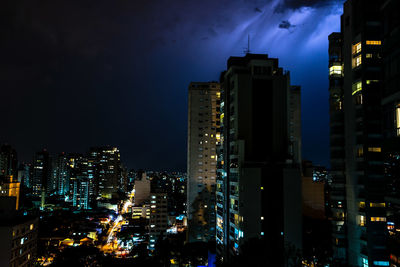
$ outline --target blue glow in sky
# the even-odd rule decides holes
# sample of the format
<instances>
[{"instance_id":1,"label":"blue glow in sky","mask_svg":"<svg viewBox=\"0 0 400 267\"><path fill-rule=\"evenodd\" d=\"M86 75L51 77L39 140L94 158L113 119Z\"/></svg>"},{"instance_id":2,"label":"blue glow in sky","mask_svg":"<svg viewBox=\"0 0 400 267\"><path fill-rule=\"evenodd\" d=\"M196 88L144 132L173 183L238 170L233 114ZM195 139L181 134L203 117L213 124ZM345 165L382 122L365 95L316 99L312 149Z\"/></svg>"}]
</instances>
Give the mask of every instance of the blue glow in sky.
<instances>
[{"instance_id":1,"label":"blue glow in sky","mask_svg":"<svg viewBox=\"0 0 400 267\"><path fill-rule=\"evenodd\" d=\"M192 81L217 81L230 56L241 56L247 47L247 39L250 34L250 50L254 53L266 53L280 59L280 65L291 72L292 85L302 85L303 155L317 164L327 165L329 161L328 72L328 34L339 30L342 1L256 0L195 0L115 1L48 1L39 6L27 0L19 1L6 0L7 4L1 12L9 13L15 10L16 16L6 18L5 41L0 44L1 68L0 86L6 90L0 90L0 99L8 99L0 108L4 119L0 142L7 142L17 148L20 159L29 161L33 153L45 147L51 152L84 152L91 146L111 144L120 147L123 160L128 167L158 170L186 170L187 105L187 86Z\"/></svg>"}]
</instances>

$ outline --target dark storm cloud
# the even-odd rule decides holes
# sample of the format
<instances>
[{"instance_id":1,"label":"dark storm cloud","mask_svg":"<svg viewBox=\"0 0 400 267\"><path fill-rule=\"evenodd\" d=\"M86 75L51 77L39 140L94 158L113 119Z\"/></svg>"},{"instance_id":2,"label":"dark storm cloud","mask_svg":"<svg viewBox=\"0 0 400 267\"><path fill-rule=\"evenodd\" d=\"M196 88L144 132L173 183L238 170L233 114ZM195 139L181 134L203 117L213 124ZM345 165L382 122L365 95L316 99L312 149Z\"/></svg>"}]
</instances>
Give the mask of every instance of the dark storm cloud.
<instances>
[{"instance_id":1,"label":"dark storm cloud","mask_svg":"<svg viewBox=\"0 0 400 267\"><path fill-rule=\"evenodd\" d=\"M276 6L275 10L276 12L281 13L289 9L294 10L299 9L305 7L310 7L317 8L329 6L333 6L337 5L341 2L343 2L344 1L330 0L283 0Z\"/></svg>"},{"instance_id":2,"label":"dark storm cloud","mask_svg":"<svg viewBox=\"0 0 400 267\"><path fill-rule=\"evenodd\" d=\"M288 20L285 20L281 22L278 27L284 29L289 29L295 27L296 27L296 25L292 25Z\"/></svg>"}]
</instances>

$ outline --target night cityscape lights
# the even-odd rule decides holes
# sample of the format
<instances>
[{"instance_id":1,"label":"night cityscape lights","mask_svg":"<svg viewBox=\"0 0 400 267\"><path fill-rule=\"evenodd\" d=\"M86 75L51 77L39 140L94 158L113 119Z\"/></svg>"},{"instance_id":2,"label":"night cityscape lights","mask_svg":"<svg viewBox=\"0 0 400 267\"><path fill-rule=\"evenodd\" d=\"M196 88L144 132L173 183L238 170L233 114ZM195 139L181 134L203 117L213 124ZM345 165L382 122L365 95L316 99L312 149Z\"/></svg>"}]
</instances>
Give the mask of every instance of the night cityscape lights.
<instances>
[{"instance_id":1,"label":"night cityscape lights","mask_svg":"<svg viewBox=\"0 0 400 267\"><path fill-rule=\"evenodd\" d=\"M0 77L1 122L0 141L0 267L39 266L120 266L223 267L227 266L316 267L400 267L400 0L297 1L293 0L259 1L117 1L76 2L63 0L42 2L38 5L27 1L5 0L1 8Z\"/></svg>"}]
</instances>

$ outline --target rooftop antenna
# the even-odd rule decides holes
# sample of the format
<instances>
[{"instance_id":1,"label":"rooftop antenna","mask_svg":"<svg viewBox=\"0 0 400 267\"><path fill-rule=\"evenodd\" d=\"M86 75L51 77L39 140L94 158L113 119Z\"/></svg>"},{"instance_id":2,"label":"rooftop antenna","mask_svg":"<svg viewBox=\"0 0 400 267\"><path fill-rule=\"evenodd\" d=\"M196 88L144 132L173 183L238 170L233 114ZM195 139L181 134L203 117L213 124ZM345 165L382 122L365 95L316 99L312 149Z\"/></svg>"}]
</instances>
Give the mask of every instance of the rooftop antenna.
<instances>
[{"instance_id":1,"label":"rooftop antenna","mask_svg":"<svg viewBox=\"0 0 400 267\"><path fill-rule=\"evenodd\" d=\"M248 42L247 47L244 52L246 54L250 53L250 34L248 34Z\"/></svg>"}]
</instances>

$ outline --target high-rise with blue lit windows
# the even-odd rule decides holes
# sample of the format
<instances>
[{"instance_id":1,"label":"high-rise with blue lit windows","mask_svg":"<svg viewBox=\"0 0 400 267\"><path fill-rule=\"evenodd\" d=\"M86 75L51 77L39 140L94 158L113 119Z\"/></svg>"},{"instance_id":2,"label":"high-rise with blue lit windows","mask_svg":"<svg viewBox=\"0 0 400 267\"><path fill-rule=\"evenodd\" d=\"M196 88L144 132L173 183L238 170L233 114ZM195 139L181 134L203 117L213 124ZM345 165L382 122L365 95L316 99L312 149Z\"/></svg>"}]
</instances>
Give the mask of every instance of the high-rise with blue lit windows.
<instances>
[{"instance_id":1,"label":"high-rise with blue lit windows","mask_svg":"<svg viewBox=\"0 0 400 267\"><path fill-rule=\"evenodd\" d=\"M251 245L251 239L260 239L265 253L259 260L264 260L267 266L283 266L285 249L289 247L298 249L302 248L301 191L300 164L301 158L300 87L290 85L290 74L278 66L278 59L262 54L247 54L243 57L229 57L226 71L221 74L221 136L218 157L217 184L216 188L217 206L217 227L216 238L219 257L227 262L232 255L240 254L242 245Z\"/></svg>"}]
</instances>

